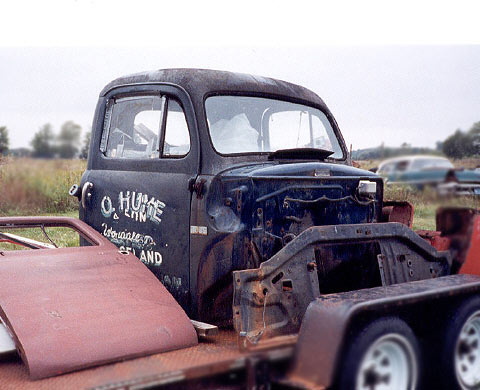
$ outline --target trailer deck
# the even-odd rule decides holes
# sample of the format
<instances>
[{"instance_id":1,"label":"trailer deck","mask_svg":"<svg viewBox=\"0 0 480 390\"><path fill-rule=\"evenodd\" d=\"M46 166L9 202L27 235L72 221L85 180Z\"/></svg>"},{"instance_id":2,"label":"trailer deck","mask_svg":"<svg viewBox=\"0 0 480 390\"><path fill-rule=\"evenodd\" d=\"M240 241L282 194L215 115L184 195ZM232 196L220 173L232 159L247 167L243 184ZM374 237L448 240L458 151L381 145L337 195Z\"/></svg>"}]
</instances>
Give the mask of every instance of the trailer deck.
<instances>
[{"instance_id":1,"label":"trailer deck","mask_svg":"<svg viewBox=\"0 0 480 390\"><path fill-rule=\"evenodd\" d=\"M203 341L193 347L125 361L40 380L30 380L28 374L28 370L19 358L15 356L11 356L0 362L0 388L7 390L47 390L55 388L108 390L121 389L142 389L218 375L226 373L245 370L248 366L250 360L259 358L276 362L287 360L293 354L293 346L288 346L253 352L247 350L243 351L239 348L234 330L221 330L217 336Z\"/></svg>"}]
</instances>

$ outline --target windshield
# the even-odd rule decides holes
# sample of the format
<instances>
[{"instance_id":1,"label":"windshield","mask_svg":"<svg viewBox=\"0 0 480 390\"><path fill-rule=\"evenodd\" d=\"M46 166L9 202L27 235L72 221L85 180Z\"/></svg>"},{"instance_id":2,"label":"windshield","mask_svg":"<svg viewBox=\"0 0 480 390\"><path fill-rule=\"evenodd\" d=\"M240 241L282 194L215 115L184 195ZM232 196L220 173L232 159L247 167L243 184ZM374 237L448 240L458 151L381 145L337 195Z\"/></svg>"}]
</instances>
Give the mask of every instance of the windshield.
<instances>
[{"instance_id":1,"label":"windshield","mask_svg":"<svg viewBox=\"0 0 480 390\"><path fill-rule=\"evenodd\" d=\"M221 154L233 154L271 152L284 149L311 148L323 149L333 152L331 158L342 159L343 153L340 143L329 121L324 113L318 109L303 105L272 99L255 97L235 96L212 96L206 100L205 105L210 135L215 149Z\"/></svg>"}]
</instances>

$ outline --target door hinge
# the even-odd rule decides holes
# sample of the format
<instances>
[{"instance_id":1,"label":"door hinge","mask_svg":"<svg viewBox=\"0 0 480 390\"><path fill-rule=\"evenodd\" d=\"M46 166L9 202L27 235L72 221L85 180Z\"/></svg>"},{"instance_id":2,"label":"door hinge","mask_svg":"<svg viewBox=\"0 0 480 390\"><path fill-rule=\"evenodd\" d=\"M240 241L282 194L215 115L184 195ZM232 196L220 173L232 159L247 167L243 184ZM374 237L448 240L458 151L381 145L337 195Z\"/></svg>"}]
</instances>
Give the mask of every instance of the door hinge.
<instances>
[{"instance_id":1,"label":"door hinge","mask_svg":"<svg viewBox=\"0 0 480 390\"><path fill-rule=\"evenodd\" d=\"M195 178L191 178L189 181L188 186L191 193L195 192L196 194L197 199L202 199L204 192L204 186L207 180L203 178L198 180Z\"/></svg>"}]
</instances>

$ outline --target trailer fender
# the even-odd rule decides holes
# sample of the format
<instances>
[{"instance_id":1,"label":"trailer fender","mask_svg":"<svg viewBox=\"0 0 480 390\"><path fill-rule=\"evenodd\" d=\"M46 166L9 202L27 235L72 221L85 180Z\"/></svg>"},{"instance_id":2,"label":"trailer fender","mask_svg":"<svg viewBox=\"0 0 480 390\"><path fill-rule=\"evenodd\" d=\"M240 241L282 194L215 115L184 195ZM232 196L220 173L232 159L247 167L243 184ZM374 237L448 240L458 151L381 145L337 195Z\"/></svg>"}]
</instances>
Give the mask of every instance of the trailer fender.
<instances>
[{"instance_id":1,"label":"trailer fender","mask_svg":"<svg viewBox=\"0 0 480 390\"><path fill-rule=\"evenodd\" d=\"M334 384L338 364L342 356L342 351L348 340L349 328L358 316L370 312L375 312L375 317L379 318L388 309L404 307L429 300L450 296L472 293L480 291L480 277L471 275L454 275L435 279L410 282L396 285L335 294L325 295L310 303L305 314L300 331L291 368L287 374L285 382L301 388L316 389L325 389Z\"/></svg>"}]
</instances>

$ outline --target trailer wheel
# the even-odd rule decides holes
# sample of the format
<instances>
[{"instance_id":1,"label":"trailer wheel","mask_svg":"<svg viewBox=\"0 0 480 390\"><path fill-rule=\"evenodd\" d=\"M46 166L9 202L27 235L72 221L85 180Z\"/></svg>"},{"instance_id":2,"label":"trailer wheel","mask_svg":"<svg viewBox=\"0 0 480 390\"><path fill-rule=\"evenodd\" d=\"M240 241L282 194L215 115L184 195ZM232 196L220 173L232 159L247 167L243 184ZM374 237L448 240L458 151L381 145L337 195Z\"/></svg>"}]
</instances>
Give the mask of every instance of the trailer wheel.
<instances>
[{"instance_id":1,"label":"trailer wheel","mask_svg":"<svg viewBox=\"0 0 480 390\"><path fill-rule=\"evenodd\" d=\"M415 390L418 382L419 347L415 336L409 326L403 321L395 317L390 317L377 320L365 326L356 336L349 340L349 344L346 352L342 357L344 362L340 368L338 386L339 390Z\"/></svg>"},{"instance_id":2,"label":"trailer wheel","mask_svg":"<svg viewBox=\"0 0 480 390\"><path fill-rule=\"evenodd\" d=\"M443 374L443 381L446 389L458 389L467 390L480 389L480 298L475 297L462 304L450 317L445 332L445 340L444 349L442 355L443 359L443 366L441 371Z\"/></svg>"}]
</instances>

